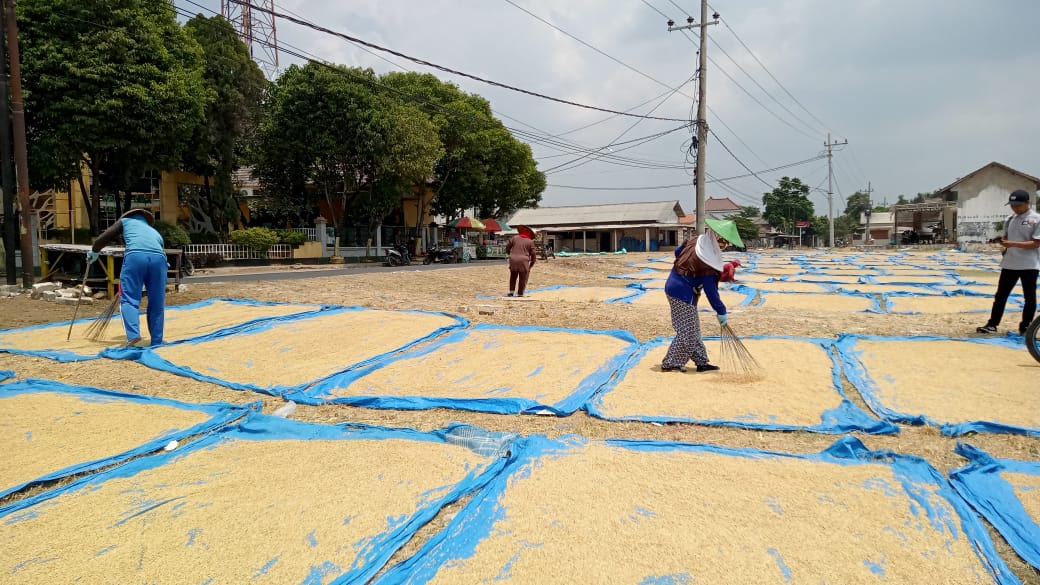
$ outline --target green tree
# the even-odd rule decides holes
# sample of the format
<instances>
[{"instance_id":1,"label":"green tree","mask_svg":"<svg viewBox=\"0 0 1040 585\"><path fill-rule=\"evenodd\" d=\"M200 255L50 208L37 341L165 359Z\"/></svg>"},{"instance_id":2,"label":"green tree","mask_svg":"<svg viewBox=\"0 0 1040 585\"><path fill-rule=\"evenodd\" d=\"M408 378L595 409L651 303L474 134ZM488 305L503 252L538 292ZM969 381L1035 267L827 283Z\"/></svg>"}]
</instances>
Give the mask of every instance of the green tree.
<instances>
[{"instance_id":1,"label":"green tree","mask_svg":"<svg viewBox=\"0 0 1040 585\"><path fill-rule=\"evenodd\" d=\"M844 215L855 220L858 223L860 217L866 210L870 208L870 198L868 193L857 191L848 197L845 209Z\"/></svg>"},{"instance_id":2,"label":"green tree","mask_svg":"<svg viewBox=\"0 0 1040 585\"><path fill-rule=\"evenodd\" d=\"M814 207L808 196L810 188L797 178L782 177L778 186L770 192L763 195L763 203L765 210L763 216L772 226L779 227L786 233L792 233L796 222L801 221L808 221L813 217Z\"/></svg>"},{"instance_id":3,"label":"green tree","mask_svg":"<svg viewBox=\"0 0 1040 585\"><path fill-rule=\"evenodd\" d=\"M377 181L369 185L367 194L359 198L359 214L367 218L370 233L381 223L385 217L401 206L401 195L415 186L422 188L427 178L432 175L436 163L444 153L434 124L424 113L411 105L399 104L387 104L386 108L377 113L377 119L386 135L387 152L381 163Z\"/></svg>"},{"instance_id":4,"label":"green tree","mask_svg":"<svg viewBox=\"0 0 1040 585\"><path fill-rule=\"evenodd\" d=\"M174 169L201 115L208 95L204 88L201 48L178 24L172 3L149 0L23 0L18 7L32 186L67 189L72 179L80 182L93 233L98 233L101 192L124 193L123 207L129 207L129 187L146 169ZM90 170L90 185L83 179L82 166Z\"/></svg>"},{"instance_id":5,"label":"green tree","mask_svg":"<svg viewBox=\"0 0 1040 585\"><path fill-rule=\"evenodd\" d=\"M741 210L739 214L740 217L749 218L755 218L763 216L761 210L758 206L749 205L747 206L741 206Z\"/></svg>"},{"instance_id":6,"label":"green tree","mask_svg":"<svg viewBox=\"0 0 1040 585\"><path fill-rule=\"evenodd\" d=\"M205 109L205 115L195 127L190 148L185 151L184 168L205 177L200 202L192 202L193 219L202 214L205 220L195 227L225 234L228 224L238 221L240 213L232 179L232 171L238 167L245 148L245 140L253 134L267 82L261 70L251 58L248 49L228 21L218 16L208 18L200 14L184 25L188 33L202 47L205 63L204 74L205 86L210 98Z\"/></svg>"},{"instance_id":7,"label":"green tree","mask_svg":"<svg viewBox=\"0 0 1040 585\"><path fill-rule=\"evenodd\" d=\"M288 216L303 219L315 201L308 189L308 183L312 183L318 196L325 200L332 212L332 222L339 229L350 213L353 201L379 178L383 158L388 149L385 120L377 115L379 109L386 106L371 90L377 79L372 71L340 66L332 67L312 62L302 66L292 65L273 84L257 139L256 169L271 206Z\"/></svg>"},{"instance_id":8,"label":"green tree","mask_svg":"<svg viewBox=\"0 0 1040 585\"><path fill-rule=\"evenodd\" d=\"M480 96L464 93L451 83L444 82L429 74L391 72L382 78L383 83L397 90L399 98L409 100L428 114L437 128L444 154L437 162L432 176L426 178L434 193L432 212L450 217L458 217L462 210L476 207L482 217L499 217L523 207L533 207L539 202L545 187L545 177L537 168L529 147L515 138L492 114L489 103ZM425 213L420 208L419 218Z\"/></svg>"},{"instance_id":9,"label":"green tree","mask_svg":"<svg viewBox=\"0 0 1040 585\"><path fill-rule=\"evenodd\" d=\"M742 240L746 241L756 239L759 237L759 226L750 218L743 215L743 209L740 215L733 215L726 218L733 221Z\"/></svg>"}]
</instances>

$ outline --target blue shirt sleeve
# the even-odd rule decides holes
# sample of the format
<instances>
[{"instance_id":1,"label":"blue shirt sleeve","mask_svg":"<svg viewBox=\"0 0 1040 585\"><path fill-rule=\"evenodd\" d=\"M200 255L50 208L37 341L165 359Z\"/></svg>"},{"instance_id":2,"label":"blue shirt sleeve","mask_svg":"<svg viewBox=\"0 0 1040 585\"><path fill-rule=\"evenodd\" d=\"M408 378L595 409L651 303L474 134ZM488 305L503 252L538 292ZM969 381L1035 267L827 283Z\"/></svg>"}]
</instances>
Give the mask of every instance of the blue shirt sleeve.
<instances>
[{"instance_id":1,"label":"blue shirt sleeve","mask_svg":"<svg viewBox=\"0 0 1040 585\"><path fill-rule=\"evenodd\" d=\"M717 314L723 315L727 314L727 309L720 296L715 277L703 277L699 282L703 287L703 292L706 296L710 304Z\"/></svg>"}]
</instances>

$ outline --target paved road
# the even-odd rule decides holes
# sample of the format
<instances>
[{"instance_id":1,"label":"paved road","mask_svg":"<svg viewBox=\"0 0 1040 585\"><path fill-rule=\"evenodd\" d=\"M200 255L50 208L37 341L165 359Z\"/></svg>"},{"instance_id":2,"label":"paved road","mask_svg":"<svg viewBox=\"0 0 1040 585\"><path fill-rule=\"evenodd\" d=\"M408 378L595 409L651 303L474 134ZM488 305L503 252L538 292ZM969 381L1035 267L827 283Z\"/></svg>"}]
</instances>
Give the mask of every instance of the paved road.
<instances>
[{"instance_id":1,"label":"paved road","mask_svg":"<svg viewBox=\"0 0 1040 585\"><path fill-rule=\"evenodd\" d=\"M399 267L387 267L380 264L346 265L342 268L310 268L292 269L287 266L257 267L240 272L218 268L211 271L199 270L195 275L182 279L183 284L218 282L295 279L373 273L381 273L401 271L450 270L476 266L489 265L493 261L477 261L469 264L433 264L429 265L415 264Z\"/></svg>"}]
</instances>

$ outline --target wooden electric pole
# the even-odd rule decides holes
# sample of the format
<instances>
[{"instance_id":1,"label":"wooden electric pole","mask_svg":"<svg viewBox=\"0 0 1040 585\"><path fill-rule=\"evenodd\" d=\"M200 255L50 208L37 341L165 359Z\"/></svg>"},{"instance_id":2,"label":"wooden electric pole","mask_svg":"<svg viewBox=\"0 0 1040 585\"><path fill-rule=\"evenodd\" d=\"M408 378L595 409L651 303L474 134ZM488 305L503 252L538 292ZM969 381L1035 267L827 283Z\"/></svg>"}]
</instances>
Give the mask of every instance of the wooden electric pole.
<instances>
[{"instance_id":1,"label":"wooden electric pole","mask_svg":"<svg viewBox=\"0 0 1040 585\"><path fill-rule=\"evenodd\" d=\"M34 280L34 257L31 216L34 211L30 203L30 195L24 110L20 73L20 57L15 6L15 0L3 0L3 4L9 63L11 94L10 104L11 108L14 154L19 205L21 209L21 225L20 236L23 287L28 288L32 287Z\"/></svg>"},{"instance_id":2,"label":"wooden electric pole","mask_svg":"<svg viewBox=\"0 0 1040 585\"><path fill-rule=\"evenodd\" d=\"M3 24L6 20L4 10L0 9L0 185L3 195L3 241L5 253L4 263L6 274L6 285L17 285L16 262L16 239L15 235L18 231L18 220L15 213L15 181L11 158L11 148L10 116L8 99L9 89L6 60L7 56L4 28Z\"/></svg>"},{"instance_id":3,"label":"wooden electric pole","mask_svg":"<svg viewBox=\"0 0 1040 585\"><path fill-rule=\"evenodd\" d=\"M708 22L708 5L707 0L701 0L701 15L700 24L695 24L693 17L687 17L687 26L675 26L674 21L668 20L668 31L699 28L698 101L696 131L695 188L696 230L698 234L704 234L705 204L705 154L708 129L706 117L706 103L707 27L718 23L719 13L712 14L713 21Z\"/></svg>"}]
</instances>

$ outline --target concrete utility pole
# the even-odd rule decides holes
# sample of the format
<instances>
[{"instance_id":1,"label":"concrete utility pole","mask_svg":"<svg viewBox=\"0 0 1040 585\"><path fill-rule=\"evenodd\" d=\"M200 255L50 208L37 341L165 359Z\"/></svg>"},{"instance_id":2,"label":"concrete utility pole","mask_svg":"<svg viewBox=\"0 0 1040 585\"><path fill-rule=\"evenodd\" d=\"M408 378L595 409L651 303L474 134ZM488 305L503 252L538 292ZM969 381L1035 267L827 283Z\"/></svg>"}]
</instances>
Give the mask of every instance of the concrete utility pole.
<instances>
[{"instance_id":1,"label":"concrete utility pole","mask_svg":"<svg viewBox=\"0 0 1040 585\"><path fill-rule=\"evenodd\" d=\"M30 193L28 169L24 109L20 73L20 56L15 6L15 0L3 0L3 4L9 61L11 93L11 106L14 152L19 205L21 206L21 258L24 289L32 287L34 280L34 257L31 215L33 211L30 201Z\"/></svg>"},{"instance_id":2,"label":"concrete utility pole","mask_svg":"<svg viewBox=\"0 0 1040 585\"><path fill-rule=\"evenodd\" d=\"M865 212L866 222L866 228L864 236L864 244L869 243L871 239L870 226L870 221L872 213L872 207L871 194L873 190L869 181L868 182L868 187L865 192L866 192L868 198L867 203L867 208Z\"/></svg>"},{"instance_id":3,"label":"concrete utility pole","mask_svg":"<svg viewBox=\"0 0 1040 585\"><path fill-rule=\"evenodd\" d=\"M669 32L695 28L699 28L699 36L698 95L698 104L696 125L697 131L696 142L696 197L695 201L696 215L696 232L703 235L705 227L705 151L708 128L706 118L706 101L707 27L718 23L719 16L717 12L712 15L713 21L708 22L708 7L707 0L701 0L701 15L700 24L695 24L693 17L687 17L687 25L677 27L672 19L667 22Z\"/></svg>"},{"instance_id":4,"label":"concrete utility pole","mask_svg":"<svg viewBox=\"0 0 1040 585\"><path fill-rule=\"evenodd\" d=\"M847 140L840 142L836 141L832 142L830 136L829 132L825 145L828 162L828 210L829 232L829 247L834 248L834 228L833 205L833 192L832 151L835 146L843 146L848 144Z\"/></svg>"}]
</instances>

